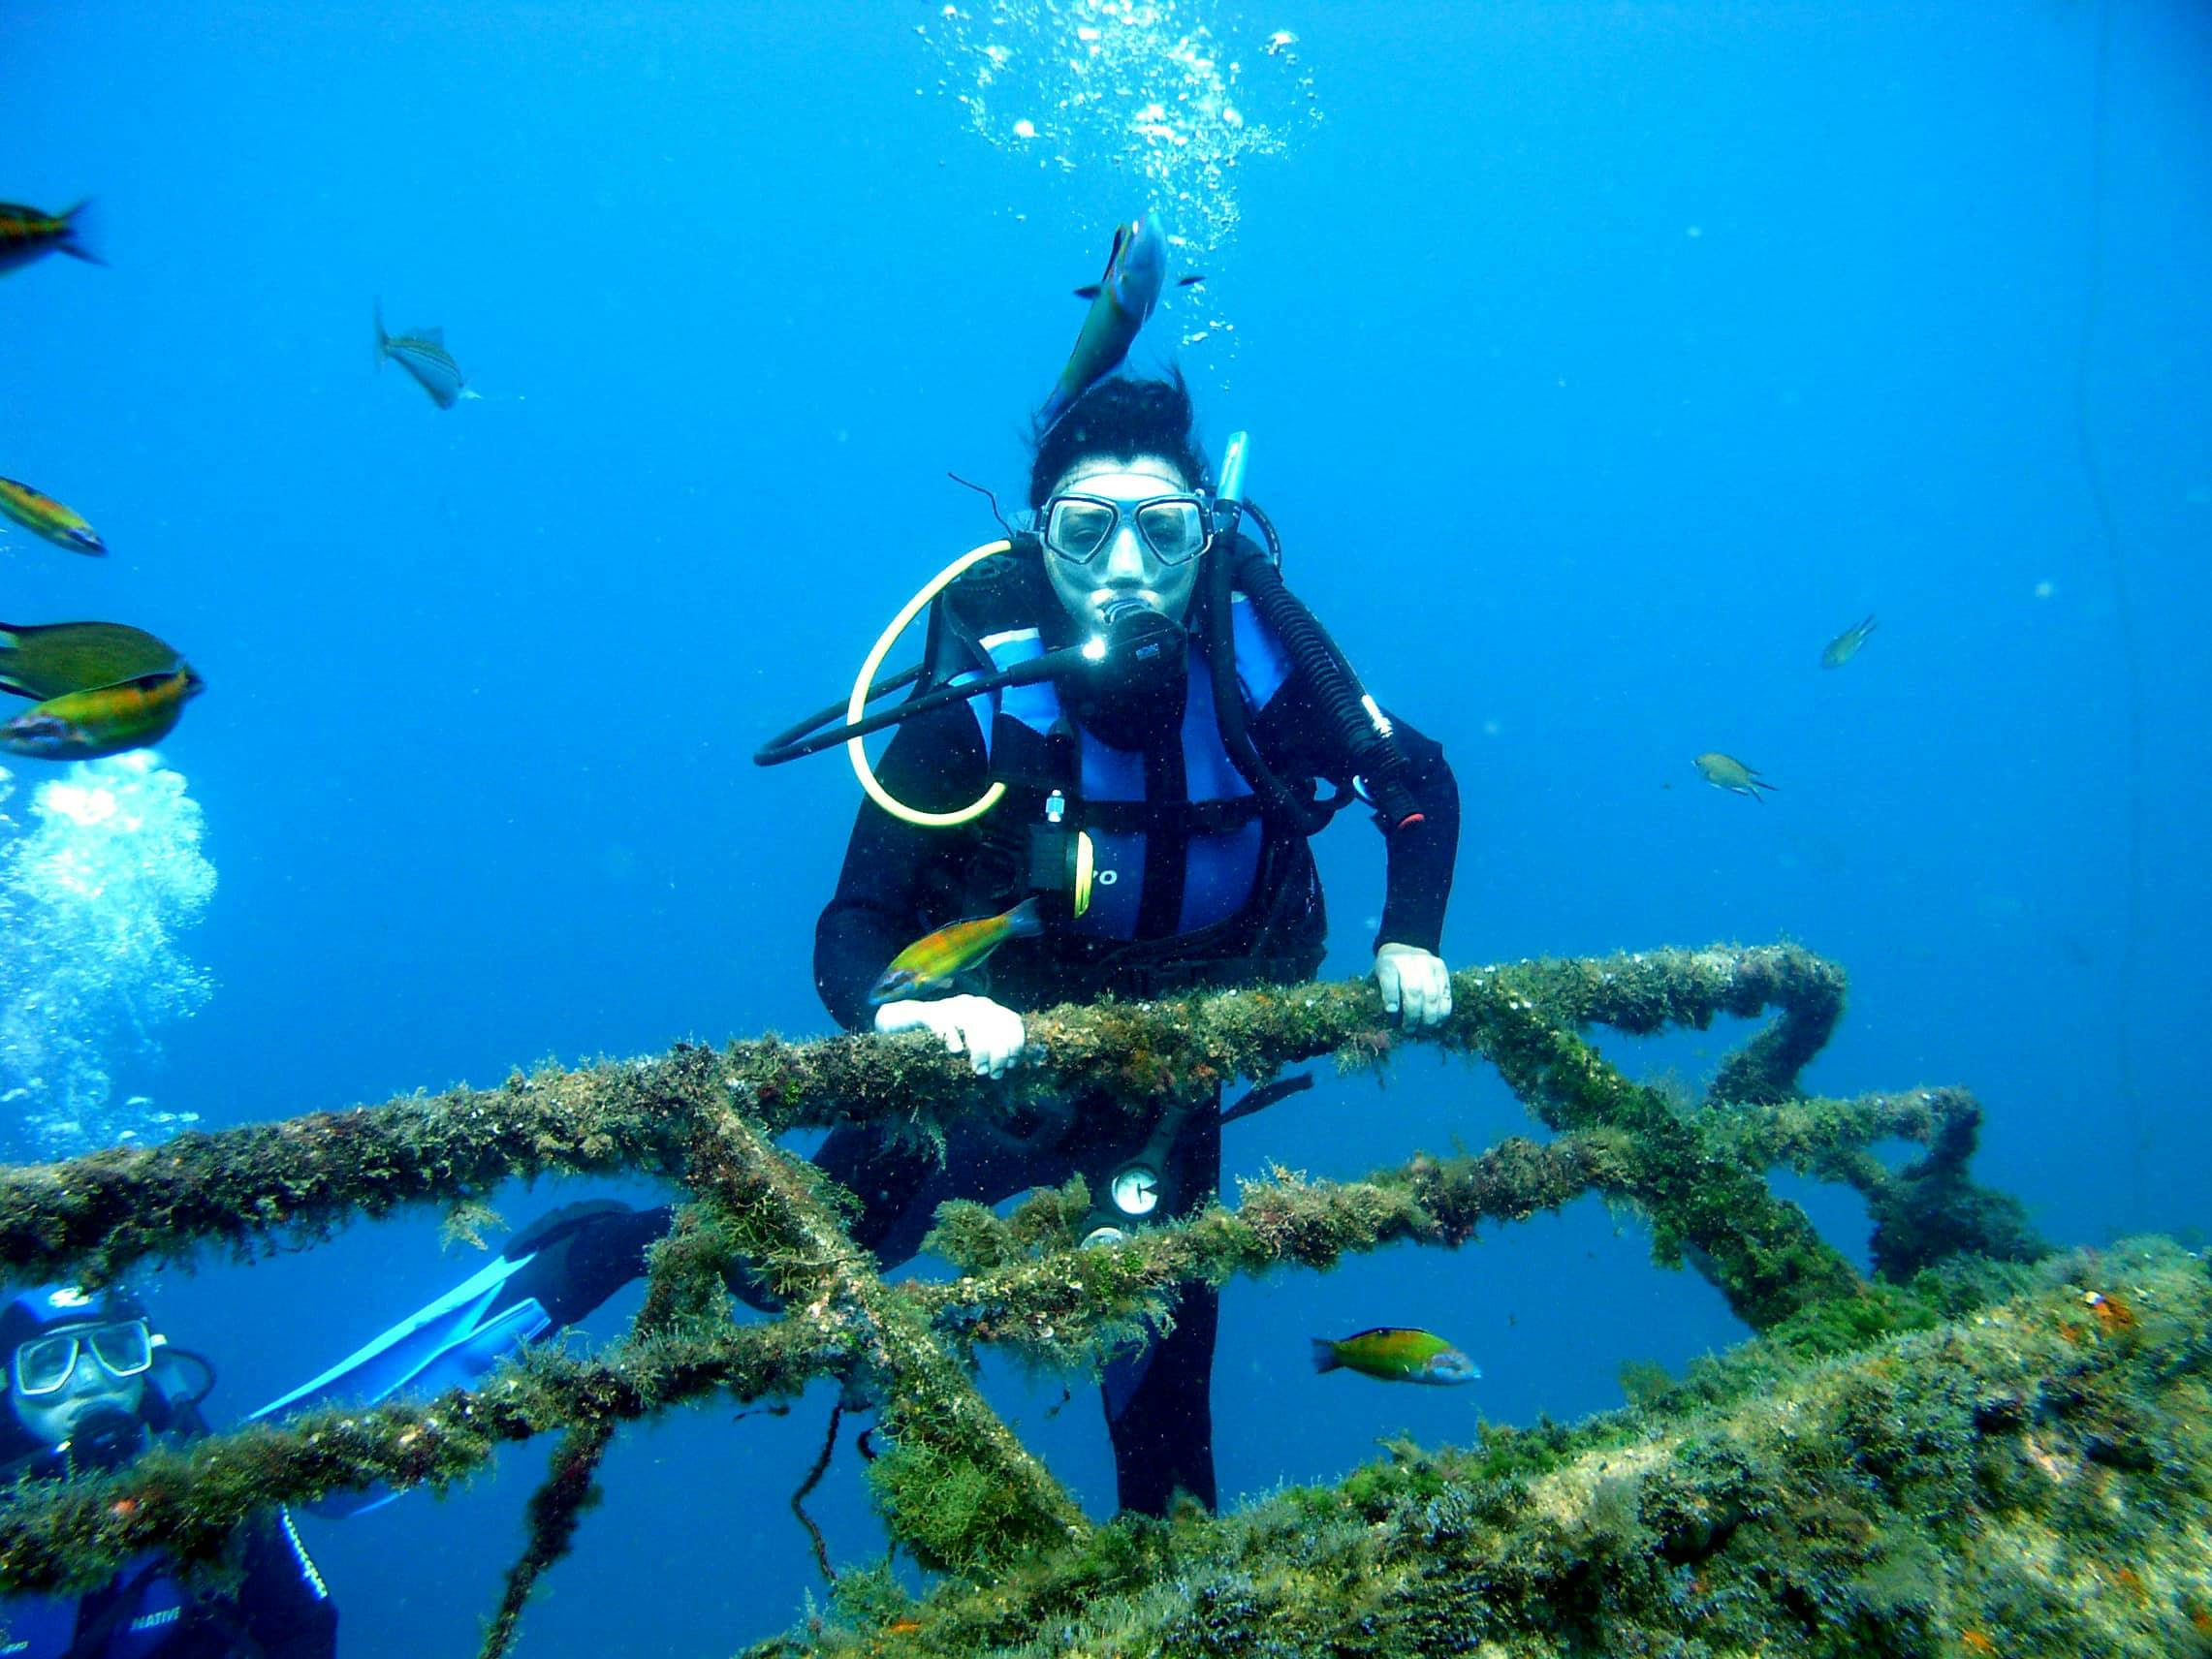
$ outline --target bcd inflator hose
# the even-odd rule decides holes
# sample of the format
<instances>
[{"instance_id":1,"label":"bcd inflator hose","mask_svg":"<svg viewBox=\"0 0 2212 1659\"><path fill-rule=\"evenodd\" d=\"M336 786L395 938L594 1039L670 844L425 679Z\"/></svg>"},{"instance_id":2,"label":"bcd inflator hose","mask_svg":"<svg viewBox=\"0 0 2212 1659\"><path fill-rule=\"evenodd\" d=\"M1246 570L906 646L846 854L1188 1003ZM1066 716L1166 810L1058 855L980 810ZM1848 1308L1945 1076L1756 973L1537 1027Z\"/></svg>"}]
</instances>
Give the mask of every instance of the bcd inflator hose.
<instances>
[{"instance_id":1,"label":"bcd inflator hose","mask_svg":"<svg viewBox=\"0 0 2212 1659\"><path fill-rule=\"evenodd\" d=\"M1390 832L1406 829L1425 816L1406 777L1410 767L1391 727L1316 618L1287 588L1272 562L1256 548L1241 559L1233 579L1276 635L1353 753L1368 795Z\"/></svg>"}]
</instances>

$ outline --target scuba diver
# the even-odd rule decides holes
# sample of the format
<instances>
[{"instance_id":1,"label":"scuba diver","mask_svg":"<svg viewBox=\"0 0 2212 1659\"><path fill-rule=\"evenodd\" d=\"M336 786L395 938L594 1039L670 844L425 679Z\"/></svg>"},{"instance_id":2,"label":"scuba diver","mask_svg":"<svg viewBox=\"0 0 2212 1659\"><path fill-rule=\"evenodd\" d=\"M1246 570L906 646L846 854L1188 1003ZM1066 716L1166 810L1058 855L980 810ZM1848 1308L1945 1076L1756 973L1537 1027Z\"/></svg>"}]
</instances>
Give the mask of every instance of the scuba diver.
<instances>
[{"instance_id":1,"label":"scuba diver","mask_svg":"<svg viewBox=\"0 0 2212 1659\"><path fill-rule=\"evenodd\" d=\"M1325 907L1308 839L1343 805L1367 800L1386 837L1388 888L1373 966L1387 1010L1416 1027L1449 1015L1450 979L1438 953L1457 851L1458 791L1439 746L1380 708L1277 573L1272 526L1242 499L1242 436L1216 481L1196 444L1192 404L1180 373L1169 380L1101 379L1037 437L1029 484L1030 522L938 591L917 694L869 725L898 725L869 789L815 940L815 984L831 1015L851 1030L928 1029L993 1078L1020 1062L1025 1011L1110 994L1131 998L1312 977L1325 953ZM941 1157L864 1125L833 1130L814 1161L863 1205L852 1236L891 1266L914 1254L945 1200L995 1201L1080 1174L1095 1197L1084 1242L1113 1242L1138 1222L1187 1215L1217 1197L1220 1155L1219 1103L1170 1113L1148 1129L1109 1101L1074 1099L1017 1126L957 1125ZM1184 1286L1167 1334L1105 1371L1105 1405L1123 1509L1159 1514L1178 1489L1215 1506L1209 1393L1218 1292ZM826 745L792 741L797 728L755 758L769 764ZM943 928L947 973L909 972ZM849 738L866 699L859 687L831 741ZM1266 533L1267 547L1240 533L1248 516Z\"/></svg>"},{"instance_id":2,"label":"scuba diver","mask_svg":"<svg viewBox=\"0 0 2212 1659\"><path fill-rule=\"evenodd\" d=\"M151 1329L144 1306L126 1291L52 1285L18 1293L0 1311L0 1352L8 1355L8 1413L0 1424L0 1477L11 1486L120 1468L157 1442L177 1444L207 1431L199 1407L214 1384L212 1365ZM335 1652L336 1608L283 1508L251 1521L242 1533L241 1578L225 1593L187 1589L152 1552L127 1563L105 1586L82 1593L0 1600L0 1653L12 1659L329 1659Z\"/></svg>"},{"instance_id":3,"label":"scuba diver","mask_svg":"<svg viewBox=\"0 0 2212 1659\"><path fill-rule=\"evenodd\" d=\"M1031 523L956 562L911 601L867 659L851 697L772 739L754 758L770 766L844 743L867 790L837 885L817 924L814 973L825 1006L850 1030L929 1030L982 1075L1002 1076L1025 1049L1023 1011L1111 994L1129 998L1311 978L1325 955L1326 913L1309 840L1343 807L1364 801L1386 837L1387 891L1373 964L1385 1010L1415 1028L1451 1013L1450 976L1438 953L1458 845L1458 789L1439 746L1380 708L1321 627L1282 584L1273 526L1242 494L1245 445L1234 438L1217 480L1199 451L1188 389L1171 380L1099 379L1038 435L1029 483ZM834 1129L814 1162L861 1202L851 1236L890 1267L914 1255L946 1200L992 1202L1079 1174L1094 1197L1083 1242L1113 1243L1141 1223L1189 1215L1217 1196L1223 1116L1217 1097L1137 1126L1111 1101L1071 1099L1010 1124L964 1122L949 1130L942 1157L868 1126ZM475 1275L258 1416L475 1384L512 1350L582 1318L644 1267L674 1212L597 1200L545 1216ZM1105 1370L1103 1393L1122 1509L1160 1515L1178 1490L1216 1505L1209 1393L1218 1292L1186 1284L1165 1335ZM920 666L873 682L883 653L926 607L931 632ZM734 1294L764 1309L775 1300L741 1268L729 1276ZM318 1513L357 1513L391 1498L378 1491L316 1505ZM896 725L879 768L870 767L857 738ZM864 719L866 704L911 684L903 704Z\"/></svg>"}]
</instances>

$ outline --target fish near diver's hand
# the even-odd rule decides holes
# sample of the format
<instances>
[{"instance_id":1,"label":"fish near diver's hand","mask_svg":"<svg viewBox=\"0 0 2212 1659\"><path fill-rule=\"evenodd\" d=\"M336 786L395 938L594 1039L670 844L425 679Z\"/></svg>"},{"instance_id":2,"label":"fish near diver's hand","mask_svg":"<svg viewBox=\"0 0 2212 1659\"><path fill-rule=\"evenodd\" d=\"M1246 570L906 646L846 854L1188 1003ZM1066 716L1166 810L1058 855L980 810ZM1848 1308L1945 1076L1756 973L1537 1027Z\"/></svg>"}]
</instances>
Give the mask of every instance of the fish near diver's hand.
<instances>
[{"instance_id":1,"label":"fish near diver's hand","mask_svg":"<svg viewBox=\"0 0 2212 1659\"><path fill-rule=\"evenodd\" d=\"M906 1000L883 1004L876 1009L875 1031L886 1034L918 1028L931 1030L944 1042L949 1054L967 1052L975 1075L999 1078L1023 1057L1026 1038L1022 1015L987 997L964 994L933 1000Z\"/></svg>"},{"instance_id":2,"label":"fish near diver's hand","mask_svg":"<svg viewBox=\"0 0 2212 1659\"><path fill-rule=\"evenodd\" d=\"M956 987L961 976L980 967L1000 946L1012 940L1038 937L1045 929L1037 900L1030 896L999 915L955 922L917 940L898 955L871 987L869 1000L873 1007L930 995Z\"/></svg>"},{"instance_id":3,"label":"fish near diver's hand","mask_svg":"<svg viewBox=\"0 0 2212 1659\"><path fill-rule=\"evenodd\" d=\"M1421 947L1386 942L1376 949L1374 972L1386 1015L1400 1016L1405 1030L1420 1030L1439 1023L1450 1016L1453 1006L1450 974L1442 958Z\"/></svg>"}]
</instances>

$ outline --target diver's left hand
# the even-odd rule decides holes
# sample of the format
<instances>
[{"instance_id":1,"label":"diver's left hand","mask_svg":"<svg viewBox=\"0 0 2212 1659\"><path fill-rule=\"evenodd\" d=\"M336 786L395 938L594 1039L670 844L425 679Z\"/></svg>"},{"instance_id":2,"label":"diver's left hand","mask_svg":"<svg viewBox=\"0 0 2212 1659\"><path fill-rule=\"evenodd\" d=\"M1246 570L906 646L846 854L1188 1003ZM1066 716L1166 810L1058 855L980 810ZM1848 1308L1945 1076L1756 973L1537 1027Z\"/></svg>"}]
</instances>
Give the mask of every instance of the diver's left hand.
<instances>
[{"instance_id":1,"label":"diver's left hand","mask_svg":"<svg viewBox=\"0 0 2212 1659\"><path fill-rule=\"evenodd\" d=\"M1441 957L1423 948L1388 942L1376 948L1375 974L1386 1014L1401 1015L1405 1029L1415 1030L1438 1024L1450 1016L1453 1004L1449 972Z\"/></svg>"}]
</instances>

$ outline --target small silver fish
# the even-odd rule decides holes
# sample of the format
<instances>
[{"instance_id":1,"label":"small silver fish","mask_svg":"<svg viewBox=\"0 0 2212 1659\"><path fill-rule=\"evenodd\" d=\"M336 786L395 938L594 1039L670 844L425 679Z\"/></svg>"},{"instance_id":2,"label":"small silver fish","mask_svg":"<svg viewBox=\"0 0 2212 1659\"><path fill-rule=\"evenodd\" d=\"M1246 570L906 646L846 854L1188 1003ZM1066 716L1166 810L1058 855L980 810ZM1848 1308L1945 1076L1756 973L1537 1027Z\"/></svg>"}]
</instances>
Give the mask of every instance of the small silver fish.
<instances>
[{"instance_id":1,"label":"small silver fish","mask_svg":"<svg viewBox=\"0 0 2212 1659\"><path fill-rule=\"evenodd\" d=\"M378 368L388 360L397 362L441 410L451 408L457 401L481 398L481 394L468 388L458 364L445 348L441 327L417 328L395 335L386 332L379 300L374 307L375 360Z\"/></svg>"}]
</instances>

